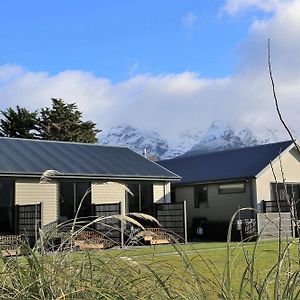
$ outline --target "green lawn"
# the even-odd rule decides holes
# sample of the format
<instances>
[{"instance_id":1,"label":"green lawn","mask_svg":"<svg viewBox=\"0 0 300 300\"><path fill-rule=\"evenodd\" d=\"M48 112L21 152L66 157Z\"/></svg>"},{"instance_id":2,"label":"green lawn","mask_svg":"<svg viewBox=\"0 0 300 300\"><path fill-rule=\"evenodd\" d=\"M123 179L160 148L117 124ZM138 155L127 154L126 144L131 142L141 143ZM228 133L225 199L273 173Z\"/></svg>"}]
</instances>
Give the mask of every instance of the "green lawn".
<instances>
[{"instance_id":1,"label":"green lawn","mask_svg":"<svg viewBox=\"0 0 300 300\"><path fill-rule=\"evenodd\" d=\"M259 290L263 285L267 275L273 267L275 268L268 278L266 292L270 293L271 300L274 288L284 290L287 283L292 273L299 270L298 240L290 241L283 241L281 246L283 250L290 242L289 250L284 255L278 279L280 286L276 287L275 282L276 272L278 263L279 249L278 241L262 241L257 244L255 242L243 243L232 242L227 249L227 243L217 242L206 242L184 245L170 245L152 246L119 250L109 250L98 252L93 252L92 256L107 255L116 258L126 259L140 266L149 266L163 278L168 278L170 285L177 288L182 287L183 291L187 289L198 289L197 282L198 279L210 299L218 297L221 293L222 289L230 283L230 292L234 297L238 297L241 286L244 286L245 293L242 299L252 291L255 295L255 289Z\"/></svg>"},{"instance_id":2,"label":"green lawn","mask_svg":"<svg viewBox=\"0 0 300 300\"><path fill-rule=\"evenodd\" d=\"M219 253L223 251L227 248L227 242L199 242L197 243L192 243L184 244L176 245L178 244L173 245L169 244L163 245L157 245L137 247L132 246L132 247L125 246L123 250L108 250L112 252L112 253L130 256L136 256L152 254L156 255L159 254L171 254L180 250L186 252L190 252L195 253L200 252L207 253L218 250ZM259 244L262 246L267 245L265 246L274 248L278 244L276 240L271 240L269 241L261 241ZM238 242L231 242L229 247L240 249L242 244ZM253 248L255 244L254 242L249 242L242 245L247 248Z\"/></svg>"},{"instance_id":3,"label":"green lawn","mask_svg":"<svg viewBox=\"0 0 300 300\"><path fill-rule=\"evenodd\" d=\"M279 299L299 299L299 289L300 275L298 248L298 241L296 240L282 241L280 252L278 241L262 241L257 244L253 242L245 243L219 243L206 242L184 245L168 245L95 251L60 253L44 254L29 252L27 256L2 261L0 276L0 299L133 299Z\"/></svg>"}]
</instances>

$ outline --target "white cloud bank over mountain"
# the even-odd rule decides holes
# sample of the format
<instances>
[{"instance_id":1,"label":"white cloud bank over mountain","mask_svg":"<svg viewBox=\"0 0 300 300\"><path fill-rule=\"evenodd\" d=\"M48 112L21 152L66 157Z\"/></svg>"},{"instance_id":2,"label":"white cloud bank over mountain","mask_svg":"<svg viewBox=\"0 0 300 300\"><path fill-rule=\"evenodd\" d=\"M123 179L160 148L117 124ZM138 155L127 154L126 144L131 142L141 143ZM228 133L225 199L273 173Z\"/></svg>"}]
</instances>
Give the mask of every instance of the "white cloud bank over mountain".
<instances>
[{"instance_id":1,"label":"white cloud bank over mountain","mask_svg":"<svg viewBox=\"0 0 300 300\"><path fill-rule=\"evenodd\" d=\"M238 1L228 0L224 8L228 13L233 14L252 6L265 11L272 11L272 15L265 19L257 19L252 23L247 36L238 47L239 64L234 73L230 77L213 79L201 77L198 73L187 72L176 74L164 74L157 76L146 74L137 75L125 81L113 83L106 78L100 78L88 72L67 70L55 75L50 75L45 72L32 72L23 69L19 66L5 65L0 67L0 108L4 109L9 106L20 105L35 109L48 105L51 97L62 98L69 102L75 101L84 113L84 117L97 122L100 129L106 130L115 125L126 124L159 132L162 136L175 139L181 133L189 129L199 129L208 127L214 120L221 120L234 126L249 127L255 132L259 131L263 128L281 129L274 107L271 87L267 69L267 39L271 37L273 70L282 112L292 130L300 136L300 103L299 99L300 91L300 1L274 1L244 0ZM283 131L282 138L287 138Z\"/></svg>"}]
</instances>

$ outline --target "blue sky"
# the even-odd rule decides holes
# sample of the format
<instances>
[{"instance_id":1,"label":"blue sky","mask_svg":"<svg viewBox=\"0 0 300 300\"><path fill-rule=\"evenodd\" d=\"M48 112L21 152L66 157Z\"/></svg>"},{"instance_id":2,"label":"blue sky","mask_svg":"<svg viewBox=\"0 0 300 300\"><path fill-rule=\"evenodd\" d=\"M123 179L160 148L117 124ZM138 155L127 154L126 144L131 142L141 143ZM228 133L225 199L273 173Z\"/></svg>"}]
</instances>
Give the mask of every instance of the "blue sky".
<instances>
[{"instance_id":1,"label":"blue sky","mask_svg":"<svg viewBox=\"0 0 300 300\"><path fill-rule=\"evenodd\" d=\"M143 129L157 131L162 137L177 139L183 131L205 131L214 121L219 120L240 129L247 127L263 137L269 128L280 132L280 139L286 137L275 112L266 59L268 37L272 40L272 64L281 108L295 133L300 134L300 102L298 98L300 91L300 0L151 0L113 1L87 0L19 1L11 0L0 2L0 110L20 105L33 110L48 106L52 97L61 98L68 102L75 102L86 118L95 121L105 134L112 126L127 124Z\"/></svg>"},{"instance_id":2,"label":"blue sky","mask_svg":"<svg viewBox=\"0 0 300 300\"><path fill-rule=\"evenodd\" d=\"M187 71L194 71L206 77L219 77L231 74L236 65L236 48L246 35L252 20L262 14L259 10L248 11L241 16L230 16L221 9L226 2L218 0L214 1L208 0L179 0L149 1L133 0L105 1L91 0L39 1L35 0L19 1L12 0L1 3L0 18L0 36L1 40L0 55L0 64L16 64L33 71L45 71L54 74L67 69L86 70L92 72L96 75L110 78L114 82L127 78L137 73L159 74L164 73L177 73Z\"/></svg>"}]
</instances>

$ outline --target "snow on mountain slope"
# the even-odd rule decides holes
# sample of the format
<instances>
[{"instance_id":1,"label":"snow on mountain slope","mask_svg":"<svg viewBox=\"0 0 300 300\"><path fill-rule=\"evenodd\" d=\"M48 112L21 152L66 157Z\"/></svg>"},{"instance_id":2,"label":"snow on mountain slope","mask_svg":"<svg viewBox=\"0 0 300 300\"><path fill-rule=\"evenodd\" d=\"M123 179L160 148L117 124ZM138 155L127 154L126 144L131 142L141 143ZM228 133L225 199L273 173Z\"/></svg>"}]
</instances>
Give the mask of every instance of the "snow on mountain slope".
<instances>
[{"instance_id":1,"label":"snow on mountain slope","mask_svg":"<svg viewBox=\"0 0 300 300\"><path fill-rule=\"evenodd\" d=\"M145 148L147 151L147 155L152 156L158 158L168 151L168 145L167 140L162 138L158 133L150 131L138 129L128 125L123 126L119 125L119 126L114 127L105 135L100 138L100 144L118 146L122 146L127 147L136 152L142 155Z\"/></svg>"},{"instance_id":2,"label":"snow on mountain slope","mask_svg":"<svg viewBox=\"0 0 300 300\"><path fill-rule=\"evenodd\" d=\"M203 131L186 131L179 135L177 140L172 142L169 141L169 150L164 153L160 158L162 159L166 159L175 157L181 155L190 150L194 147L196 143L198 143L203 135Z\"/></svg>"},{"instance_id":3,"label":"snow on mountain slope","mask_svg":"<svg viewBox=\"0 0 300 300\"><path fill-rule=\"evenodd\" d=\"M240 130L236 130L230 127L230 126L219 121L217 121L212 123L212 124L206 132L200 139L192 148L192 150L201 150L205 151L230 149L234 148L238 148L248 146L253 146L259 144L263 142L257 139L251 130L247 128Z\"/></svg>"},{"instance_id":4,"label":"snow on mountain slope","mask_svg":"<svg viewBox=\"0 0 300 300\"><path fill-rule=\"evenodd\" d=\"M135 128L129 125L113 127L108 133L100 138L100 143L104 144L120 146L125 146L140 154L147 148L147 155L158 159L166 159L181 155L191 150L197 150L201 152L206 152L223 150L257 145L276 141L275 132L267 129L261 131L258 138L249 128L235 129L228 125L220 121L214 121L206 131L187 131L179 135L177 140L173 142L168 141L157 133L152 131Z\"/></svg>"}]
</instances>

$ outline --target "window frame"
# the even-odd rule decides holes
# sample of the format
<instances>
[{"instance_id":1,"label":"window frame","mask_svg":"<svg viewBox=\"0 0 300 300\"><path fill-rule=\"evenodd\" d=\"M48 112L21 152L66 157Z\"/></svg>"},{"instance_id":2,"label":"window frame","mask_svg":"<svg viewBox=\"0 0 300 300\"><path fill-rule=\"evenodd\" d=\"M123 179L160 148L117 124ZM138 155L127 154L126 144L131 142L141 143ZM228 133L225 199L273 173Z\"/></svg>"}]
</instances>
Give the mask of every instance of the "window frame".
<instances>
[{"instance_id":1,"label":"window frame","mask_svg":"<svg viewBox=\"0 0 300 300\"><path fill-rule=\"evenodd\" d=\"M222 195L223 194L238 194L245 193L246 191L246 183L244 182L237 182L235 183L223 183L218 185L218 193ZM237 184L242 185L243 185L243 188L239 190L235 191L231 189L228 191L224 191L223 189L223 192L221 186L239 185Z\"/></svg>"},{"instance_id":2,"label":"window frame","mask_svg":"<svg viewBox=\"0 0 300 300\"><path fill-rule=\"evenodd\" d=\"M195 185L193 186L194 198L194 208L200 208L201 204L204 203L208 204L208 186L206 185L202 185L203 184L199 185ZM205 192L205 198L203 201L204 190Z\"/></svg>"}]
</instances>

